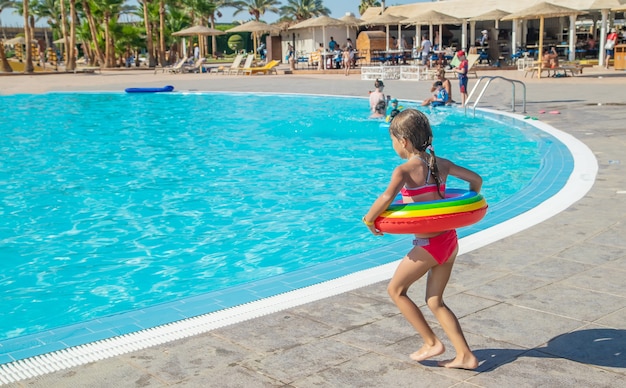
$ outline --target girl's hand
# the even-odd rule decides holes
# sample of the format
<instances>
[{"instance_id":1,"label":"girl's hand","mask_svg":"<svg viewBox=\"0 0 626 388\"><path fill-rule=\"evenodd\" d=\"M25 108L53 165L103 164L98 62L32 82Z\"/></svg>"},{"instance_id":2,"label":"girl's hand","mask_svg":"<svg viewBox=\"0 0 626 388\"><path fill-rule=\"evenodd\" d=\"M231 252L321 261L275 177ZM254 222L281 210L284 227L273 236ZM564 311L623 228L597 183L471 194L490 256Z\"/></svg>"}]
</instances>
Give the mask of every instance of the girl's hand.
<instances>
[{"instance_id":1,"label":"girl's hand","mask_svg":"<svg viewBox=\"0 0 626 388\"><path fill-rule=\"evenodd\" d=\"M376 229L376 228L373 224L372 226L368 226L368 228L372 234L379 236L383 236L384 234L384 233Z\"/></svg>"},{"instance_id":2,"label":"girl's hand","mask_svg":"<svg viewBox=\"0 0 626 388\"><path fill-rule=\"evenodd\" d=\"M364 215L364 217L362 219L363 222L368 228L372 234L380 236L384 235L382 234L384 233L377 229L376 228L374 222L367 222Z\"/></svg>"}]
</instances>

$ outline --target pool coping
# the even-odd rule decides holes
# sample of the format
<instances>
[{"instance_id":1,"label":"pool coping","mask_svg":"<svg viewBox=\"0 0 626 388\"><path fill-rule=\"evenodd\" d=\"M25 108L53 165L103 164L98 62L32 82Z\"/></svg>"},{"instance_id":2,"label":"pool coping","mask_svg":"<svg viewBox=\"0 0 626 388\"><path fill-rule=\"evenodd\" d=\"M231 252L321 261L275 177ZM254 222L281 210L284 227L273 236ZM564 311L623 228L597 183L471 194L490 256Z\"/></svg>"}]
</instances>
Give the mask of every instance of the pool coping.
<instances>
[{"instance_id":1,"label":"pool coping","mask_svg":"<svg viewBox=\"0 0 626 388\"><path fill-rule=\"evenodd\" d=\"M192 317L184 316L197 309L207 310L207 295L182 300L180 311L166 312L163 305L155 306L154 314L165 314L177 321L149 328L128 324L128 317L121 317L129 313L115 315L99 320L100 325L110 325L114 320L125 321L126 325L108 331L107 336L99 338L84 328L79 328L74 325L58 328L48 340L52 339L68 348L56 349L54 344L42 342L41 338L35 338L36 334L16 338L21 340L21 349L10 350L6 345L10 340L0 341L0 381L21 379L117 355L201 333L225 326L352 290L390 278L398 260L366 269L372 262L368 260L358 260L363 267L354 266L348 268L356 272L342 276L338 270L308 278L309 284L313 279L319 283L270 296L272 285L278 291L283 285L278 284L276 277L264 281L266 286L263 294L251 289L250 284L231 289L228 298L252 293L257 300L245 302L213 312ZM551 186L560 187L549 199L537 201L549 191L538 191L533 198L526 196L522 204L528 208L519 215L462 238L460 242L460 252L465 253L481 247L534 225L560 212L585 195L593 184L598 168L596 159L588 148L577 139L544 123L543 122L525 122L551 135L568 149L573 158L573 166L567 179L553 181ZM380 259L386 255L395 258L400 257L407 249L407 239L366 253L365 257ZM500 116L509 116L517 120L523 120L522 116L505 112L482 109L481 111ZM333 265L344 270L353 257L333 261ZM133 313L146 315L147 308ZM308 267L307 272L320 267ZM215 303L215 295L211 294L211 301ZM135 331L126 334L120 330Z\"/></svg>"}]
</instances>

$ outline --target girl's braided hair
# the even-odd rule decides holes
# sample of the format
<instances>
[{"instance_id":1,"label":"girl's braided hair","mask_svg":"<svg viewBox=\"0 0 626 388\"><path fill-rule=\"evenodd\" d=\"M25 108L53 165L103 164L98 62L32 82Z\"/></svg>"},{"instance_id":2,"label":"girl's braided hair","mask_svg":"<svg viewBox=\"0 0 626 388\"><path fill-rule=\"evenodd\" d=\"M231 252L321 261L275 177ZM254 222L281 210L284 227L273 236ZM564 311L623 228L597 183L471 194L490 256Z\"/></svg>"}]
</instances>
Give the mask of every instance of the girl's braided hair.
<instances>
[{"instance_id":1,"label":"girl's braided hair","mask_svg":"<svg viewBox=\"0 0 626 388\"><path fill-rule=\"evenodd\" d=\"M431 174L437 186L437 190L440 197L444 199L444 193L442 193L440 188L442 184L437 164L436 157L432 144L433 137L431 127L428 119L425 114L415 109L405 109L396 116L391 123L389 129L390 134L399 139L406 139L415 149L421 153L429 152L427 161Z\"/></svg>"}]
</instances>

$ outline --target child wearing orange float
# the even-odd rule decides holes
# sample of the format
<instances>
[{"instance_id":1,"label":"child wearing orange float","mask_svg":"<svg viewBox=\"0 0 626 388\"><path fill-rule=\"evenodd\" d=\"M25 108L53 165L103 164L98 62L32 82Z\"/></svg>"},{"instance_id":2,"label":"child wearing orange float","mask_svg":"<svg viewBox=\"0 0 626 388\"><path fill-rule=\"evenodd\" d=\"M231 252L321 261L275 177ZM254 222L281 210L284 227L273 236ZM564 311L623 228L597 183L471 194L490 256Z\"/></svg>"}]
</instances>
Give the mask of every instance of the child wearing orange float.
<instances>
[{"instance_id":1,"label":"child wearing orange float","mask_svg":"<svg viewBox=\"0 0 626 388\"><path fill-rule=\"evenodd\" d=\"M409 357L416 361L422 361L444 353L445 347L429 326L419 308L408 296L408 290L411 285L428 273L426 293L426 302L446 333L457 353L455 359L438 362L440 366L451 368L474 369L478 366L478 360L468 346L456 316L443 302L443 294L451 273L458 249L456 230L449 230L436 233L415 235L414 246L400 262L388 286L388 293L403 315L423 339L424 345ZM444 198L446 180L448 176L454 176L469 183L469 189L479 194L482 184L482 178L477 174L446 159L436 157L432 145L432 131L427 117L422 113L414 109L406 109L398 114L391 123L389 130L393 148L399 156L407 161L394 169L388 187L375 201L362 220L374 235L382 235L382 232L376 229L374 222L379 215L384 212L393 201L398 193L402 194L403 202L413 202L430 201Z\"/></svg>"}]
</instances>

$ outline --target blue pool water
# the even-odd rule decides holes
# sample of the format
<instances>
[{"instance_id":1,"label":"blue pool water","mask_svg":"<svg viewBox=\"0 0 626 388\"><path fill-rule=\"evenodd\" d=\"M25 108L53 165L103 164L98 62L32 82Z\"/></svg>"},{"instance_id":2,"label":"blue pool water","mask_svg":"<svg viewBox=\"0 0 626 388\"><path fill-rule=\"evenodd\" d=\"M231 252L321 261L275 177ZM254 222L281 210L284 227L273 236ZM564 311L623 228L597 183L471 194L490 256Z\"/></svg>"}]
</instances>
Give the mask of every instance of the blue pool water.
<instances>
[{"instance_id":1,"label":"blue pool water","mask_svg":"<svg viewBox=\"0 0 626 388\"><path fill-rule=\"evenodd\" d=\"M362 215L387 184L392 168L402 162L393 152L387 132L379 128L379 122L369 119L366 99L337 97L231 94L156 94L148 95L59 93L46 95L21 95L0 97L0 110L13 113L3 125L0 143L0 289L4 301L0 307L0 340L222 289L345 257L396 241L401 236L372 237L359 221ZM542 154L552 140L535 129L514 127L507 121L466 118L461 111L446 109L428 112L433 123L436 153L477 171L485 178L483 193L492 206L524 188L540 170Z\"/></svg>"}]
</instances>

